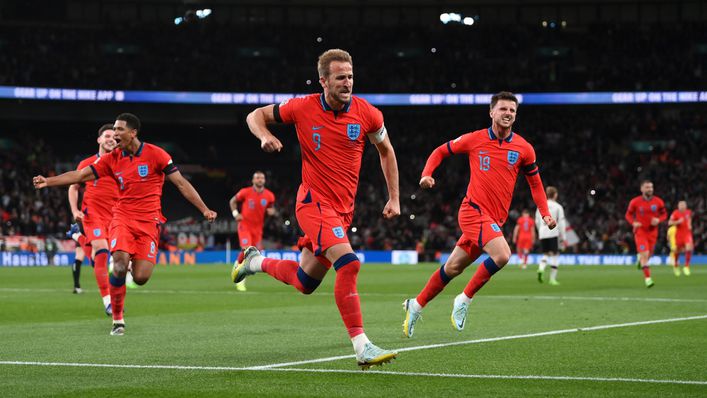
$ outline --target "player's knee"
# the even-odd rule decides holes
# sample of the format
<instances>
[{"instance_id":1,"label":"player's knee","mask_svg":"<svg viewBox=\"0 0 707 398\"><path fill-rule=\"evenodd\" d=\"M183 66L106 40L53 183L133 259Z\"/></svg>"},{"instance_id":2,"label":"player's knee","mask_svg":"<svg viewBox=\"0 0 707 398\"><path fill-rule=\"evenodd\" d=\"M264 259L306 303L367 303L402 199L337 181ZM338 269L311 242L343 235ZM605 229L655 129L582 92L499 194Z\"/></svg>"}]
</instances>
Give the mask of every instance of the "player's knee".
<instances>
[{"instance_id":1,"label":"player's knee","mask_svg":"<svg viewBox=\"0 0 707 398\"><path fill-rule=\"evenodd\" d=\"M134 275L133 280L136 284L141 286L146 284L149 279L149 277L139 276L135 276Z\"/></svg>"},{"instance_id":2,"label":"player's knee","mask_svg":"<svg viewBox=\"0 0 707 398\"><path fill-rule=\"evenodd\" d=\"M360 262L357 256L353 253L348 253L343 255L333 263L333 267L337 273L342 271L349 273L357 273L360 269Z\"/></svg>"},{"instance_id":3,"label":"player's knee","mask_svg":"<svg viewBox=\"0 0 707 398\"><path fill-rule=\"evenodd\" d=\"M312 294L318 287L322 281L308 275L300 266L297 271L297 277L299 281L301 286L300 290L303 294L308 295Z\"/></svg>"},{"instance_id":4,"label":"player's knee","mask_svg":"<svg viewBox=\"0 0 707 398\"><path fill-rule=\"evenodd\" d=\"M494 262L500 267L502 267L508 263L511 255L510 250L505 250L501 252L492 257Z\"/></svg>"},{"instance_id":5,"label":"player's knee","mask_svg":"<svg viewBox=\"0 0 707 398\"><path fill-rule=\"evenodd\" d=\"M129 263L130 262L118 259L117 260L114 256L113 267L113 274L119 277L125 277L127 273L128 269L128 265Z\"/></svg>"},{"instance_id":6,"label":"player's knee","mask_svg":"<svg viewBox=\"0 0 707 398\"><path fill-rule=\"evenodd\" d=\"M451 261L453 262L449 262L444 265L444 272L449 278L453 278L457 276L462 273L465 268L465 265L460 262L456 261Z\"/></svg>"}]
</instances>

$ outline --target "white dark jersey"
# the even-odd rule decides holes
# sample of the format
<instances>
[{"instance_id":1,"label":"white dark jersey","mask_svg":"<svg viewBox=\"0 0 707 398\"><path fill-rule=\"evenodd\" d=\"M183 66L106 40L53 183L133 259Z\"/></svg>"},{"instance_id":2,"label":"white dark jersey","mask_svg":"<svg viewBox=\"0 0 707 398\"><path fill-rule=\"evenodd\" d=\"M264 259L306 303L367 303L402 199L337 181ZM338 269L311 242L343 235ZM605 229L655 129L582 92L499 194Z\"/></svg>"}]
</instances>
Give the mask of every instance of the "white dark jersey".
<instances>
[{"instance_id":1,"label":"white dark jersey","mask_svg":"<svg viewBox=\"0 0 707 398\"><path fill-rule=\"evenodd\" d=\"M556 228L550 230L542 220L539 210L536 210L535 218L538 231L538 238L543 239L559 237L561 242L566 239L566 221L563 206L551 199L548 199L547 202L550 214L557 223Z\"/></svg>"}]
</instances>

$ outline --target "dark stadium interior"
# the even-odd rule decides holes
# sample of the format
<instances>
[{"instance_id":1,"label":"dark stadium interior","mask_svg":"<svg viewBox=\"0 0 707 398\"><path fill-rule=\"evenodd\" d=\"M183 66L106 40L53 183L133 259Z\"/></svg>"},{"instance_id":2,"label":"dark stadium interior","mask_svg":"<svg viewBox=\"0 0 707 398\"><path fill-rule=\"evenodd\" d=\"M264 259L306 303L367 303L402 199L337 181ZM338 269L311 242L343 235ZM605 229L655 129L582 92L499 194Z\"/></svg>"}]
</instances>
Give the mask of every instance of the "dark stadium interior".
<instances>
[{"instance_id":1,"label":"dark stadium interior","mask_svg":"<svg viewBox=\"0 0 707 398\"><path fill-rule=\"evenodd\" d=\"M267 6L223 1L185 3L174 1L63 1L28 4L17 1L0 1L0 85L143 90L270 92L318 92L315 58L327 48L342 47L353 53L356 78L355 93L450 93L511 91L524 92L670 90L706 90L707 6L704 2L504 2L514 11L502 14L492 1L463 4L420 1L402 7L383 1L367 2L367 8L348 1L332 7L321 2L269 2ZM228 200L258 169L266 171L269 188L275 192L279 214L267 221L264 236L271 247L293 246L298 235L293 204L301 167L293 128L277 127L286 149L277 155L263 153L243 122L252 107L234 106L111 104L0 100L0 213L2 220L1 234L62 235L71 221L65 190L33 191L30 176L67 171L96 149L95 130L122 112L133 112L143 119L142 139L164 146L224 223L231 222ZM557 186L569 220L583 241L574 249L582 253L633 252L631 231L623 216L629 200L639 194L640 179L651 178L670 211L684 198L696 215L694 222L695 252L707 252L705 180L705 105L535 106L521 104L515 130L535 146L544 184ZM425 193L417 186L426 157L437 146L464 133L489 125L486 106L420 107L381 107L400 166L402 216L390 223L380 216L387 195L375 148L369 145L364 158L350 243L357 249L414 249L423 246L426 258L452 247L459 233L455 216L468 179L468 165L463 158L448 159L437 172L438 188ZM163 199L164 214L171 220L199 216L168 182ZM520 179L505 232L509 236L520 210L534 207L526 183ZM454 8L476 18L473 26L440 24L439 13ZM213 7L213 18L189 20L176 26L173 20L193 8ZM221 246L228 236L220 233L215 243ZM660 240L656 252L666 253L665 243Z\"/></svg>"}]
</instances>

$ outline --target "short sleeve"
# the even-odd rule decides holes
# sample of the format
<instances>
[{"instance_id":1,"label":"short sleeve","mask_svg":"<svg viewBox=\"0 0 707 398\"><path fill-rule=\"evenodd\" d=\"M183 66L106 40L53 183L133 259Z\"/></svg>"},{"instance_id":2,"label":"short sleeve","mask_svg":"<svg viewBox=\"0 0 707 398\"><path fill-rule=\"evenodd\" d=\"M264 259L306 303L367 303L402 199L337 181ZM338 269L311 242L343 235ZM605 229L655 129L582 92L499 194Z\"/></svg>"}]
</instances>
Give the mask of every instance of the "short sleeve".
<instances>
[{"instance_id":1,"label":"short sleeve","mask_svg":"<svg viewBox=\"0 0 707 398\"><path fill-rule=\"evenodd\" d=\"M171 157L164 149L154 146L155 150L155 160L157 168L161 170L165 175L169 175L179 170L174 164Z\"/></svg>"},{"instance_id":2,"label":"short sleeve","mask_svg":"<svg viewBox=\"0 0 707 398\"><path fill-rule=\"evenodd\" d=\"M115 152L113 152L109 155L105 155L98 158L89 166L92 170L96 179L105 176L113 176L113 172L112 167L115 160Z\"/></svg>"},{"instance_id":3,"label":"short sleeve","mask_svg":"<svg viewBox=\"0 0 707 398\"><path fill-rule=\"evenodd\" d=\"M245 201L246 197L246 190L244 189L240 189L236 194L236 200L237 202L241 202Z\"/></svg>"},{"instance_id":4,"label":"short sleeve","mask_svg":"<svg viewBox=\"0 0 707 398\"><path fill-rule=\"evenodd\" d=\"M275 197L274 193L270 192L269 193L269 203L267 207L272 207L274 205L275 201Z\"/></svg>"},{"instance_id":5,"label":"short sleeve","mask_svg":"<svg viewBox=\"0 0 707 398\"><path fill-rule=\"evenodd\" d=\"M275 105L273 109L274 117L277 122L282 123L291 124L296 123L297 119L297 114L304 104L305 98L292 98Z\"/></svg>"},{"instance_id":6,"label":"short sleeve","mask_svg":"<svg viewBox=\"0 0 707 398\"><path fill-rule=\"evenodd\" d=\"M384 124L384 120L382 112L378 109L372 105L366 102L368 109L368 117L369 125L366 134L370 134L379 132L383 128Z\"/></svg>"},{"instance_id":7,"label":"short sleeve","mask_svg":"<svg viewBox=\"0 0 707 398\"><path fill-rule=\"evenodd\" d=\"M446 147L449 155L460 154L467 154L473 151L474 145L474 135L471 133L467 133L460 136L453 140L447 142Z\"/></svg>"},{"instance_id":8,"label":"short sleeve","mask_svg":"<svg viewBox=\"0 0 707 398\"><path fill-rule=\"evenodd\" d=\"M522 155L521 166L523 173L527 176L532 176L539 173L539 169L536 162L536 156L534 148L528 143L525 148Z\"/></svg>"}]
</instances>

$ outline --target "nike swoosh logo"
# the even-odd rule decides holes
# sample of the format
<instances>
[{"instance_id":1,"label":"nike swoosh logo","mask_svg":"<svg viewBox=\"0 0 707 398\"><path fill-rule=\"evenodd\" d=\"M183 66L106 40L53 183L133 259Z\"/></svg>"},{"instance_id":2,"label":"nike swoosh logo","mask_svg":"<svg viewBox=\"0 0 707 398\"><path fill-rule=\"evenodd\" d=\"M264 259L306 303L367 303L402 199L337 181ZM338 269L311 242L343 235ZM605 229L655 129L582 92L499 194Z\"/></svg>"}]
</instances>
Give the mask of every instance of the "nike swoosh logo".
<instances>
[{"instance_id":1,"label":"nike swoosh logo","mask_svg":"<svg viewBox=\"0 0 707 398\"><path fill-rule=\"evenodd\" d=\"M323 128L323 126L314 126L313 125L312 130L319 130Z\"/></svg>"},{"instance_id":2,"label":"nike swoosh logo","mask_svg":"<svg viewBox=\"0 0 707 398\"><path fill-rule=\"evenodd\" d=\"M484 154L488 153L488 151L479 151L479 154Z\"/></svg>"}]
</instances>

